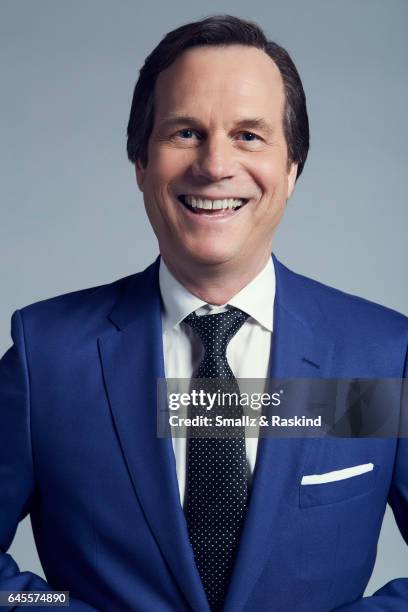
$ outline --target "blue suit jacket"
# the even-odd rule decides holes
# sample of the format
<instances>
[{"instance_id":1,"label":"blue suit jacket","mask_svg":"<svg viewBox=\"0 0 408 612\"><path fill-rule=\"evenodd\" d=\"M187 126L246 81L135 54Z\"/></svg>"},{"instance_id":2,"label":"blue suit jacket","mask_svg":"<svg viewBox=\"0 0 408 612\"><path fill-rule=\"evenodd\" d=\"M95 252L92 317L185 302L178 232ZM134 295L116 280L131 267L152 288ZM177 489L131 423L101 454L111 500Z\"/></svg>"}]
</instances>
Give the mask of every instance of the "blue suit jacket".
<instances>
[{"instance_id":1,"label":"blue suit jacket","mask_svg":"<svg viewBox=\"0 0 408 612\"><path fill-rule=\"evenodd\" d=\"M164 376L157 261L146 270L104 286L75 292L28 306L12 315L13 344L0 363L0 590L52 588L71 591L72 610L167 612L182 611L209 612L206 598L194 562L179 496L171 440L156 438L156 379ZM233 577L225 605L225 612L253 611L318 612L340 608L348 611L373 610L408 611L408 579L393 580L370 598L361 599L375 562L377 541L387 501L391 504L402 535L408 540L408 439L262 439L260 443L249 508ZM407 364L408 320L400 314L330 288L292 272L274 259L277 280L271 377L402 377ZM21 572L7 553L18 523L29 512L38 551L48 583L29 572ZM373 472L329 484L300 486L303 474L322 473L371 462L376 466Z\"/></svg>"}]
</instances>

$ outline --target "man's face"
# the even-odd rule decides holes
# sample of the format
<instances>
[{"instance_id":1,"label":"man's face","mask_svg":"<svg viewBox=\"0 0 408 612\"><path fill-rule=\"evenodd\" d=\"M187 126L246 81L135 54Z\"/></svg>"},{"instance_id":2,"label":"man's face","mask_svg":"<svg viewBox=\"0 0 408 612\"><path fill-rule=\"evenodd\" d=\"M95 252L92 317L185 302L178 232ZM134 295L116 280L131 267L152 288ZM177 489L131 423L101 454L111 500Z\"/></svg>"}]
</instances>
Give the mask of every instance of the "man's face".
<instances>
[{"instance_id":1,"label":"man's face","mask_svg":"<svg viewBox=\"0 0 408 612\"><path fill-rule=\"evenodd\" d=\"M203 265L226 265L232 270L248 265L250 261L265 262L271 251L272 235L283 214L286 202L293 189L296 176L296 165L288 166L287 147L283 131L284 90L279 70L271 59L261 50L234 44L226 47L199 47L186 51L167 69L159 75L155 90L155 118L148 148L148 165L144 168L138 163L136 168L138 184L144 195L146 210L159 242L161 253L172 270L187 266L194 270Z\"/></svg>"}]
</instances>

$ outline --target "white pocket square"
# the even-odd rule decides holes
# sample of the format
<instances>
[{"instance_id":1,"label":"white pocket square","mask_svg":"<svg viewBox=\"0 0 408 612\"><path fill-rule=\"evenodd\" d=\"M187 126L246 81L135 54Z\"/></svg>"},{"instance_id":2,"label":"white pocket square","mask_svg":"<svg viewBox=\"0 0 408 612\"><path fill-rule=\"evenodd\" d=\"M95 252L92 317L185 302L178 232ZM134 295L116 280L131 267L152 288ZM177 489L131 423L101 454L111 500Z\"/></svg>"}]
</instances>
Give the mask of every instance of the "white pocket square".
<instances>
[{"instance_id":1,"label":"white pocket square","mask_svg":"<svg viewBox=\"0 0 408 612\"><path fill-rule=\"evenodd\" d=\"M310 485L328 483L337 481L360 475L373 470L375 465L372 463L367 463L343 469L321 474L306 475L302 477L301 485Z\"/></svg>"}]
</instances>

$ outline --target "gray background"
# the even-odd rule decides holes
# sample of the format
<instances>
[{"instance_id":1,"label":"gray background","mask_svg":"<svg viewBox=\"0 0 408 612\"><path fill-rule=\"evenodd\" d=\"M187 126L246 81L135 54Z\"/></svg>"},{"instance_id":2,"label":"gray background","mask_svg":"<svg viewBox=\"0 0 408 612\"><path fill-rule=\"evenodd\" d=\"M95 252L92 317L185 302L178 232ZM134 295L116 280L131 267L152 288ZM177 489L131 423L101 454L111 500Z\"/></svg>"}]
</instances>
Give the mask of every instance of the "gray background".
<instances>
[{"instance_id":1,"label":"gray background","mask_svg":"<svg viewBox=\"0 0 408 612\"><path fill-rule=\"evenodd\" d=\"M302 76L308 100L312 136L310 156L275 241L275 251L289 267L351 293L355 293L408 314L408 285L405 271L408 258L406 184L407 107L408 7L407 0L319 0L170 2L118 0L36 0L3 0L0 4L1 111L0 117L1 177L0 257L1 275L0 350L1 354L9 345L10 316L15 309L42 298L111 281L144 268L157 255L157 244L148 223L125 151L125 133L134 83L144 58L167 31L187 21L214 13L227 12L257 21L271 38L288 48ZM388 509L379 543L379 554L367 594L394 577L407 576L408 552ZM28 518L21 523L10 551L23 569L43 574L35 550Z\"/></svg>"}]
</instances>

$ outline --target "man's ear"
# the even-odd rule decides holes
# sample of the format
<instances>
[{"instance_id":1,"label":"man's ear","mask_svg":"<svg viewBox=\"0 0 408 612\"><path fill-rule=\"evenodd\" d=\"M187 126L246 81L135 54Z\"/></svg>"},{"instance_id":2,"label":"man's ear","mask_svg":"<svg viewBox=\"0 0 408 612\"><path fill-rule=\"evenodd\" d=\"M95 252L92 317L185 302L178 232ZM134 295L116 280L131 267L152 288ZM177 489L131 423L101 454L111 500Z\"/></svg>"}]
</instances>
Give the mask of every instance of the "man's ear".
<instances>
[{"instance_id":1,"label":"man's ear","mask_svg":"<svg viewBox=\"0 0 408 612\"><path fill-rule=\"evenodd\" d=\"M142 164L140 160L141 159L137 159L135 163L135 170L137 183L140 191L143 192L143 188L145 175L145 168Z\"/></svg>"},{"instance_id":2,"label":"man's ear","mask_svg":"<svg viewBox=\"0 0 408 612\"><path fill-rule=\"evenodd\" d=\"M287 198L289 199L291 196L294 190L297 174L298 164L292 162L288 173L288 189Z\"/></svg>"}]
</instances>

